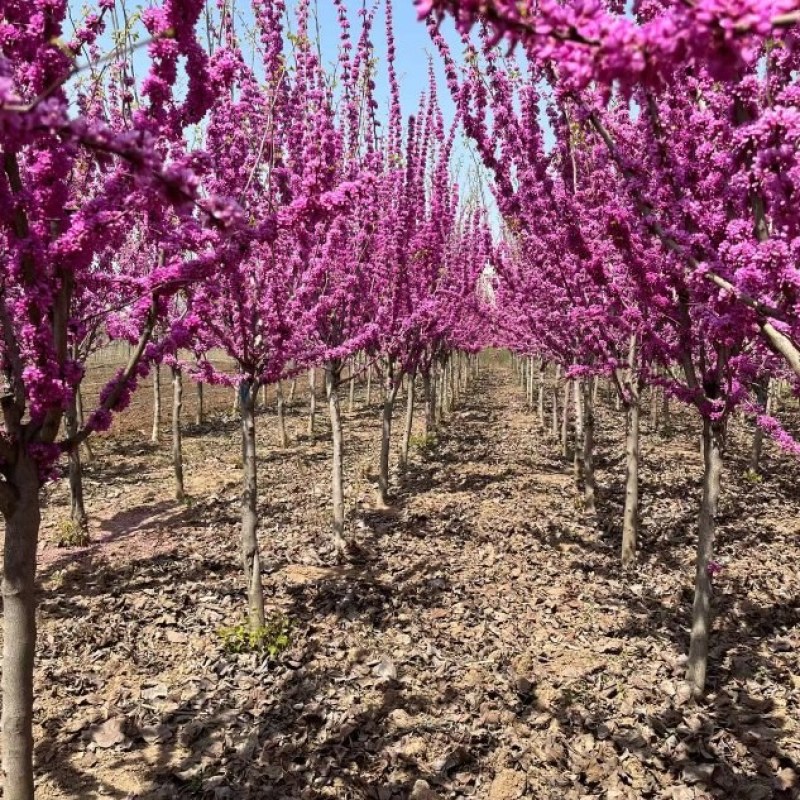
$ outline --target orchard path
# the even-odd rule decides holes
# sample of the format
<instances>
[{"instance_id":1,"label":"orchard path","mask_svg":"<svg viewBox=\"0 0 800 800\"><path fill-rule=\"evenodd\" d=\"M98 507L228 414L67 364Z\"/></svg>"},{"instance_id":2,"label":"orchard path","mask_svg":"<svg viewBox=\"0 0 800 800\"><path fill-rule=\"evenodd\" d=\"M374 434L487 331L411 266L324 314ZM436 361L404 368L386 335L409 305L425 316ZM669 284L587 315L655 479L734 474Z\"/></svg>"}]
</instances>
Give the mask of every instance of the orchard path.
<instances>
[{"instance_id":1,"label":"orchard path","mask_svg":"<svg viewBox=\"0 0 800 800\"><path fill-rule=\"evenodd\" d=\"M733 457L721 515L724 570L718 581L718 616L709 704L691 708L680 691L692 581L692 537L700 464L688 420L668 439L645 432L643 490L644 549L637 569L624 575L617 565L621 421L611 409L599 412L600 518L588 519L576 504L571 468L534 420L506 369L490 363L444 428L435 447L415 454L407 474L396 479L393 509L374 509L371 468L378 434L378 409L359 407L346 422L351 523L361 548L357 563L331 567L327 547L328 443L305 440L302 401L289 421L293 447L280 452L270 415L259 418L263 496L261 537L269 603L292 621L292 646L274 662L222 652L216 630L240 622L243 606L236 536L238 478L236 424L222 419L186 436L189 507L169 501L168 444L157 450L123 434L101 443L87 483L99 543L76 555L44 546L42 565L41 655L37 669L37 768L41 798L377 798L384 800L451 798L791 798L800 756L798 636L798 498L787 494L798 468L770 452L777 477L759 485L742 479ZM53 532L63 512L64 487L56 487L46 521Z\"/></svg>"}]
</instances>

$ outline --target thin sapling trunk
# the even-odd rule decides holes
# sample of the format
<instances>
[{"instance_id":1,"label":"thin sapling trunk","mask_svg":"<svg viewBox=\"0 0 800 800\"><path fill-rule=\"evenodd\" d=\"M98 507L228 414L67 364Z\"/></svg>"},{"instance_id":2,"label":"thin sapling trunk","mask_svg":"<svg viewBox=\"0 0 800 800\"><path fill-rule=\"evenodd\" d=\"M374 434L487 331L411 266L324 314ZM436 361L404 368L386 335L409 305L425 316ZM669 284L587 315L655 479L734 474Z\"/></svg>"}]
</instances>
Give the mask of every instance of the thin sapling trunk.
<instances>
[{"instance_id":1,"label":"thin sapling trunk","mask_svg":"<svg viewBox=\"0 0 800 800\"><path fill-rule=\"evenodd\" d=\"M264 626L265 618L263 587L261 577L261 564L257 534L258 522L257 504L258 495L255 414L256 390L257 384L251 379L243 379L239 387L242 442L243 487L241 507L242 519L241 539L243 564L248 602L248 621L251 629L256 630Z\"/></svg>"},{"instance_id":2,"label":"thin sapling trunk","mask_svg":"<svg viewBox=\"0 0 800 800\"><path fill-rule=\"evenodd\" d=\"M337 558L342 559L346 556L347 548L347 542L345 536L344 479L343 470L343 435L339 393L341 381L341 362L329 362L325 368L326 388L332 432L332 491L333 513L333 535L334 547Z\"/></svg>"},{"instance_id":3,"label":"thin sapling trunk","mask_svg":"<svg viewBox=\"0 0 800 800\"><path fill-rule=\"evenodd\" d=\"M157 365L153 373L153 423L151 437L152 443L158 443L160 440L161 414L161 386L160 365Z\"/></svg>"},{"instance_id":4,"label":"thin sapling trunk","mask_svg":"<svg viewBox=\"0 0 800 800\"><path fill-rule=\"evenodd\" d=\"M276 388L276 402L279 433L279 443L281 448L284 449L288 447L288 439L285 418L285 406L282 382L278 381Z\"/></svg>"},{"instance_id":5,"label":"thin sapling trunk","mask_svg":"<svg viewBox=\"0 0 800 800\"><path fill-rule=\"evenodd\" d=\"M312 367L309 372L309 404L308 427L308 435L313 441L315 433L316 398L316 368Z\"/></svg>"},{"instance_id":6,"label":"thin sapling trunk","mask_svg":"<svg viewBox=\"0 0 800 800\"><path fill-rule=\"evenodd\" d=\"M693 604L689 654L687 664L687 679L693 698L701 698L705 691L711 622L712 568L716 519L721 481L724 422L703 417L703 438L704 468L702 498L699 517L694 600Z\"/></svg>"},{"instance_id":7,"label":"thin sapling trunk","mask_svg":"<svg viewBox=\"0 0 800 800\"><path fill-rule=\"evenodd\" d=\"M400 467L405 468L408 463L409 448L412 431L414 410L415 394L415 372L412 371L408 376L408 380L406 400L406 407L404 431L401 445L400 462Z\"/></svg>"},{"instance_id":8,"label":"thin sapling trunk","mask_svg":"<svg viewBox=\"0 0 800 800\"><path fill-rule=\"evenodd\" d=\"M195 418L195 423L199 426L203 424L205 419L204 408L204 384L201 382L197 382L197 406Z\"/></svg>"},{"instance_id":9,"label":"thin sapling trunk","mask_svg":"<svg viewBox=\"0 0 800 800\"><path fill-rule=\"evenodd\" d=\"M178 366L172 366L173 397L172 418L172 455L175 489L175 498L182 503L185 499L185 493L183 469L182 438L181 421L183 388L182 371Z\"/></svg>"},{"instance_id":10,"label":"thin sapling trunk","mask_svg":"<svg viewBox=\"0 0 800 800\"><path fill-rule=\"evenodd\" d=\"M378 482L378 498L380 505L385 506L389 505L389 461L393 410L399 387L402 381L402 371L398 375L394 375L394 366L393 359L389 358L387 365L387 379L382 411L382 427Z\"/></svg>"},{"instance_id":11,"label":"thin sapling trunk","mask_svg":"<svg viewBox=\"0 0 800 800\"><path fill-rule=\"evenodd\" d=\"M596 483L594 469L594 447L595 421L591 382L587 380L579 381L581 393L583 422L582 429L582 465L584 489L585 510L591 514L595 514L596 492ZM576 419L578 410L576 405Z\"/></svg>"},{"instance_id":12,"label":"thin sapling trunk","mask_svg":"<svg viewBox=\"0 0 800 800\"><path fill-rule=\"evenodd\" d=\"M640 410L638 392L634 392L626 406L626 437L625 452L626 460L621 559L623 566L628 566L635 562L638 542L639 519L638 510L640 444L639 446Z\"/></svg>"},{"instance_id":13,"label":"thin sapling trunk","mask_svg":"<svg viewBox=\"0 0 800 800\"><path fill-rule=\"evenodd\" d=\"M80 453L80 447L72 447L69 452L69 468L68 472L71 512L71 520L76 532L83 536L88 532L88 518L85 508L82 478L83 474ZM79 417L76 391L65 412L64 417L66 433L69 438L77 434L79 427Z\"/></svg>"}]
</instances>

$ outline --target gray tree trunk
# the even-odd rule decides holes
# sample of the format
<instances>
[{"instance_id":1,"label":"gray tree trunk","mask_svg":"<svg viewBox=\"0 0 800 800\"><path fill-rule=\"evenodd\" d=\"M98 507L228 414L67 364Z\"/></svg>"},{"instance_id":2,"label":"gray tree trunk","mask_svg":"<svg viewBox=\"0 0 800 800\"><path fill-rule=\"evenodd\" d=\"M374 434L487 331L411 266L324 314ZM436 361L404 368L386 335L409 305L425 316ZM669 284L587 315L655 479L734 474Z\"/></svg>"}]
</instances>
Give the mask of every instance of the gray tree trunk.
<instances>
[{"instance_id":1,"label":"gray tree trunk","mask_svg":"<svg viewBox=\"0 0 800 800\"><path fill-rule=\"evenodd\" d=\"M704 464L703 489L699 518L694 600L692 614L692 624L686 677L694 698L701 698L705 690L711 621L712 580L708 569L713 557L715 528L721 480L724 423L703 418Z\"/></svg>"},{"instance_id":2,"label":"gray tree trunk","mask_svg":"<svg viewBox=\"0 0 800 800\"><path fill-rule=\"evenodd\" d=\"M387 382L382 411L382 428L378 483L378 499L381 506L389 506L389 462L391 439L392 422L394 406L402 379L402 372L395 377L393 359L390 358L387 364Z\"/></svg>"},{"instance_id":3,"label":"gray tree trunk","mask_svg":"<svg viewBox=\"0 0 800 800\"><path fill-rule=\"evenodd\" d=\"M447 386L444 368L441 364L436 370L434 379L436 388L435 394L437 399L437 421L443 421L445 417L445 408L447 401Z\"/></svg>"},{"instance_id":4,"label":"gray tree trunk","mask_svg":"<svg viewBox=\"0 0 800 800\"><path fill-rule=\"evenodd\" d=\"M325 367L326 388L332 432L332 491L333 513L333 536L335 552L339 559L345 558L347 550L347 542L345 535L344 480L343 471L343 436L339 392L341 380L341 364L337 362L331 362Z\"/></svg>"},{"instance_id":5,"label":"gray tree trunk","mask_svg":"<svg viewBox=\"0 0 800 800\"><path fill-rule=\"evenodd\" d=\"M84 416L82 398L82 392L80 386L76 389L75 400L78 426L82 427L84 423ZM83 443L86 459L85 457L86 463L90 463L94 457L93 451L90 443L90 439L86 438Z\"/></svg>"},{"instance_id":6,"label":"gray tree trunk","mask_svg":"<svg viewBox=\"0 0 800 800\"><path fill-rule=\"evenodd\" d=\"M558 371L557 369L552 389L551 408L551 434L553 438L557 440L559 435L559 412Z\"/></svg>"},{"instance_id":7,"label":"gray tree trunk","mask_svg":"<svg viewBox=\"0 0 800 800\"><path fill-rule=\"evenodd\" d=\"M569 455L569 418L570 396L570 381L565 379L563 391L563 400L561 426L561 442L562 456L566 459Z\"/></svg>"},{"instance_id":8,"label":"gray tree trunk","mask_svg":"<svg viewBox=\"0 0 800 800\"><path fill-rule=\"evenodd\" d=\"M538 393L537 412L540 425L544 428L545 424L544 395L544 387L545 375L544 364L542 364L539 370Z\"/></svg>"},{"instance_id":9,"label":"gray tree trunk","mask_svg":"<svg viewBox=\"0 0 800 800\"><path fill-rule=\"evenodd\" d=\"M594 409L592 399L591 381L585 379L578 382L580 386L580 398L582 402L582 415L583 419L582 430L582 465L584 488L585 511L594 515L596 509L595 505L596 495L596 483L594 469L594 440L595 426ZM578 408L576 403L576 420Z\"/></svg>"},{"instance_id":10,"label":"gray tree trunk","mask_svg":"<svg viewBox=\"0 0 800 800\"><path fill-rule=\"evenodd\" d=\"M40 519L39 490L40 486L36 464L21 450L14 466L10 482L18 493L11 513L5 517L5 531L2 592L3 602L2 749L4 780L3 800L34 800L32 715L33 703L33 673L36 643L36 626L35 573Z\"/></svg>"},{"instance_id":11,"label":"gray tree trunk","mask_svg":"<svg viewBox=\"0 0 800 800\"><path fill-rule=\"evenodd\" d=\"M312 367L309 372L309 390L310 388L309 402L308 433L309 437L313 440L315 433L316 396L316 368Z\"/></svg>"},{"instance_id":12,"label":"gray tree trunk","mask_svg":"<svg viewBox=\"0 0 800 800\"><path fill-rule=\"evenodd\" d=\"M68 474L72 522L79 531L88 532L88 518L85 508L82 478L82 467L79 447L72 447L69 452L69 467ZM71 437L77 434L79 426L77 391L66 409L64 416L65 428L67 436Z\"/></svg>"},{"instance_id":13,"label":"gray tree trunk","mask_svg":"<svg viewBox=\"0 0 800 800\"><path fill-rule=\"evenodd\" d=\"M175 488L175 499L181 502L185 500L185 494L183 468L182 439L181 421L183 386L181 368L172 366L173 397L172 418L172 454Z\"/></svg>"},{"instance_id":14,"label":"gray tree trunk","mask_svg":"<svg viewBox=\"0 0 800 800\"><path fill-rule=\"evenodd\" d=\"M640 410L638 393L634 394L626 408L626 463L621 558L623 566L628 566L635 561L637 549L639 521L638 509L640 444L639 446Z\"/></svg>"},{"instance_id":15,"label":"gray tree trunk","mask_svg":"<svg viewBox=\"0 0 800 800\"><path fill-rule=\"evenodd\" d=\"M371 404L372 380L372 364L370 363L367 368L367 374L366 393L365 404L368 408Z\"/></svg>"},{"instance_id":16,"label":"gray tree trunk","mask_svg":"<svg viewBox=\"0 0 800 800\"><path fill-rule=\"evenodd\" d=\"M355 375L355 370L356 360L354 355L349 364L349 387L348 410L348 414L352 414L354 409L355 390L356 386Z\"/></svg>"},{"instance_id":17,"label":"gray tree trunk","mask_svg":"<svg viewBox=\"0 0 800 800\"><path fill-rule=\"evenodd\" d=\"M161 386L160 365L156 365L153 374L153 422L151 440L154 444L160 442L161 412Z\"/></svg>"},{"instance_id":18,"label":"gray tree trunk","mask_svg":"<svg viewBox=\"0 0 800 800\"><path fill-rule=\"evenodd\" d=\"M411 372L408 376L406 403L405 423L401 447L400 462L401 468L405 468L408 463L409 448L412 431L414 410L415 394L415 372Z\"/></svg>"},{"instance_id":19,"label":"gray tree trunk","mask_svg":"<svg viewBox=\"0 0 800 800\"><path fill-rule=\"evenodd\" d=\"M426 440L435 434L436 430L436 392L435 377L433 373L434 368L432 367L427 371L422 373L425 408L425 434Z\"/></svg>"},{"instance_id":20,"label":"gray tree trunk","mask_svg":"<svg viewBox=\"0 0 800 800\"><path fill-rule=\"evenodd\" d=\"M297 381L296 377L291 380L289 393L287 401L291 407L292 403L293 404L295 397L297 385Z\"/></svg>"},{"instance_id":21,"label":"gray tree trunk","mask_svg":"<svg viewBox=\"0 0 800 800\"><path fill-rule=\"evenodd\" d=\"M195 422L198 426L203 424L205 420L204 407L204 384L201 382L197 382L197 408L195 418Z\"/></svg>"},{"instance_id":22,"label":"gray tree trunk","mask_svg":"<svg viewBox=\"0 0 800 800\"><path fill-rule=\"evenodd\" d=\"M583 402L583 387L585 383L585 379L576 379L572 382L573 388L573 402L575 426L574 437L575 435L575 446L573 452L573 473L577 491L581 479L583 462L583 450L582 445L579 449L579 443L583 444L584 419Z\"/></svg>"},{"instance_id":23,"label":"gray tree trunk","mask_svg":"<svg viewBox=\"0 0 800 800\"><path fill-rule=\"evenodd\" d=\"M761 458L763 446L763 431L754 418L754 425L752 446L750 458L750 469L755 473L759 473L761 465ZM770 381L767 377L756 382L755 387L755 396L758 407L762 413L767 413L767 407L769 392Z\"/></svg>"},{"instance_id":24,"label":"gray tree trunk","mask_svg":"<svg viewBox=\"0 0 800 800\"><path fill-rule=\"evenodd\" d=\"M658 421L659 403L658 390L654 385L650 392L650 411L651 415L650 424L650 429L655 432L658 428Z\"/></svg>"},{"instance_id":25,"label":"gray tree trunk","mask_svg":"<svg viewBox=\"0 0 800 800\"><path fill-rule=\"evenodd\" d=\"M284 406L284 396L283 392L282 381L279 381L276 386L276 401L279 432L279 444L282 449L288 448L288 439L285 419Z\"/></svg>"},{"instance_id":26,"label":"gray tree trunk","mask_svg":"<svg viewBox=\"0 0 800 800\"><path fill-rule=\"evenodd\" d=\"M250 628L254 630L263 627L265 619L263 588L261 577L261 564L257 534L258 524L258 515L257 511L258 495L255 416L256 388L255 382L245 378L239 386L242 442L243 487L241 507L242 519L241 539L243 566L245 577L248 602L248 619Z\"/></svg>"}]
</instances>

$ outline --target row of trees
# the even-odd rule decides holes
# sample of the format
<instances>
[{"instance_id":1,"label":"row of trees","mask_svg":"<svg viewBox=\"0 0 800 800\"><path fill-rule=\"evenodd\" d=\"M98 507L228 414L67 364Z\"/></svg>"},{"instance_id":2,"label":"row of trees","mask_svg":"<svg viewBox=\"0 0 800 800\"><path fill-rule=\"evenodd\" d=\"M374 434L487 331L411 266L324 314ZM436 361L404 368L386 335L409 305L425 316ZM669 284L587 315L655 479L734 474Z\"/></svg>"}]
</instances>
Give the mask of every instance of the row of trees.
<instances>
[{"instance_id":1,"label":"row of trees","mask_svg":"<svg viewBox=\"0 0 800 800\"><path fill-rule=\"evenodd\" d=\"M375 10L361 12L355 36L343 2L337 2L340 36L336 68L326 70L309 29L309 2L296 4L291 33L281 0L252 0L253 30L238 30L241 21L228 4L208 5L201 0L167 0L131 19L113 0L101 0L67 41L68 3L49 0L22 2L0 2L3 30L0 126L3 156L0 191L3 268L0 278L0 400L4 417L0 445L0 507L5 523L4 575L3 736L4 796L12 800L33 798L32 742L33 668L36 635L34 586L42 483L56 474L61 454L69 452L73 497L80 502L80 446L126 406L139 381L158 363L171 366L178 411L184 375L237 388L243 445L242 548L251 627L263 626L262 559L258 544L258 493L255 412L258 389L315 366L323 369L332 427L333 537L340 557L347 555L340 400L346 362L357 354L382 368L384 400L380 493L387 500L392 410L402 379L420 377L435 408L435 381L452 347L468 341L481 305L474 286L494 247L480 206L461 198L449 172L456 126L445 126L432 81L415 115L402 119L394 60L391 8L386 5L386 68L390 90L390 106L382 111L376 97ZM102 390L95 408L77 408L88 356L115 339L131 343L129 361ZM216 368L212 356L221 351L236 365L233 374ZM172 433L176 467L180 470L180 428ZM148 70L142 76L138 48L146 44Z\"/></svg>"},{"instance_id":2,"label":"row of trees","mask_svg":"<svg viewBox=\"0 0 800 800\"><path fill-rule=\"evenodd\" d=\"M798 219L797 11L793 1L640 4L624 15L617 4L443 0L422 1L458 112L451 126L442 118L432 77L416 114L404 121L400 108L390 7L386 7L387 108L382 111L376 95L375 11L362 9L354 32L343 0L335 0L340 36L335 68L327 69L311 34L309 0L296 3L291 33L282 0L254 0L244 18L226 1L166 0L131 17L113 0L101 0L69 35L67 0L1 0L3 42L0 57L0 234L5 261L0 279L0 510L5 521L3 699L4 797L33 797L31 714L36 630L34 588L42 486L68 452L74 481L80 476L79 447L95 432L105 430L154 364L170 365L179 410L183 375L236 387L243 449L242 550L251 626L263 624L255 411L259 389L317 366L323 371L332 429L332 537L339 557L347 557L340 402L348 361L380 365L383 397L379 495L387 501L392 410L405 375L412 414L417 375L426 395L426 420L433 425L438 379L464 369L449 353L494 344L554 366L578 388L586 507L593 508L591 378L609 377L628 419L628 449L622 557L630 564L637 548L638 430L642 388L653 384L696 410L703 422L704 482L699 524L695 598L687 678L696 696L703 692L708 648L714 527L726 422L737 408L758 412L759 424L789 448L795 446L762 405L768 376L800 373L796 258ZM449 169L459 125L471 140L489 176L502 230L494 237L480 201L460 196ZM84 415L77 405L87 357L115 339L131 343L130 358ZM454 12L467 56L453 57L435 21ZM237 366L233 374L217 369L211 355L221 351ZM504 36L519 47L510 55L493 46ZM173 433L176 469L180 467L180 429Z\"/></svg>"},{"instance_id":3,"label":"row of trees","mask_svg":"<svg viewBox=\"0 0 800 800\"><path fill-rule=\"evenodd\" d=\"M640 399L644 385L654 385L695 409L703 421L704 478L699 516L694 604L687 678L695 697L704 693L710 627L714 536L727 420L737 408L756 414L760 425L786 447L798 449L764 406L769 376L800 375L797 254L800 117L797 112L798 14L794 3L681 4L639 4L630 17L605 4L473 2L469 0L437 0L419 5L447 68L449 86L465 128L492 177L492 187L505 229L497 264L495 324L498 344L555 366L576 384L584 442L583 465L586 508L594 508L591 377L604 375L612 381L626 414L627 434L622 559L626 565L636 557ZM454 14L467 54L463 67L458 65L436 23L447 13ZM506 56L493 45L503 37L519 47Z\"/></svg>"}]
</instances>

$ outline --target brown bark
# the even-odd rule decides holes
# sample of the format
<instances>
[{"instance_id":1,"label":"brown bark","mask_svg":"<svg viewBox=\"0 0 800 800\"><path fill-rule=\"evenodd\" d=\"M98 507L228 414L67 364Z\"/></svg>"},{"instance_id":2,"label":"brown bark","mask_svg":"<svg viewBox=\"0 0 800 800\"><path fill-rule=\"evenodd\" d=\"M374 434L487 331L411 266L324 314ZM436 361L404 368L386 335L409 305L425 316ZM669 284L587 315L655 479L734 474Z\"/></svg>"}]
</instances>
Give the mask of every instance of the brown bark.
<instances>
[{"instance_id":1,"label":"brown bark","mask_svg":"<svg viewBox=\"0 0 800 800\"><path fill-rule=\"evenodd\" d=\"M591 514L595 513L596 483L594 469L594 443L595 421L590 380L579 381L581 394L583 423L582 428L582 465L584 489L585 510ZM576 406L576 419L578 410Z\"/></svg>"},{"instance_id":2,"label":"brown bark","mask_svg":"<svg viewBox=\"0 0 800 800\"><path fill-rule=\"evenodd\" d=\"M182 441L181 421L183 388L182 373L180 367L172 367L173 397L172 420L172 456L175 486L175 499L181 502L185 500L185 494L183 468Z\"/></svg>"},{"instance_id":3,"label":"brown bark","mask_svg":"<svg viewBox=\"0 0 800 800\"><path fill-rule=\"evenodd\" d=\"M40 522L39 490L40 486L36 464L23 452L19 450L10 481L15 490L16 497L5 518L4 568L2 585L4 633L2 683L2 740L4 783L3 800L34 800L32 715L33 703L33 671L36 645L35 586L36 555Z\"/></svg>"},{"instance_id":4,"label":"brown bark","mask_svg":"<svg viewBox=\"0 0 800 800\"><path fill-rule=\"evenodd\" d=\"M699 516L695 585L690 643L686 678L694 698L701 698L705 690L711 622L711 605L712 585L709 565L713 558L715 529L722 470L722 449L724 430L724 423L703 418L703 440L704 462L703 490Z\"/></svg>"},{"instance_id":5,"label":"brown bark","mask_svg":"<svg viewBox=\"0 0 800 800\"><path fill-rule=\"evenodd\" d=\"M76 390L75 398L78 429L84 426L84 414L83 409L82 394L80 386ZM88 438L83 441L82 445L84 449L86 458L85 457L86 463L90 463L94 459L94 454L89 440Z\"/></svg>"},{"instance_id":6,"label":"brown bark","mask_svg":"<svg viewBox=\"0 0 800 800\"><path fill-rule=\"evenodd\" d=\"M203 424L205 419L204 408L204 384L198 381L196 385L197 389L197 406L195 418L195 422L198 426Z\"/></svg>"},{"instance_id":7,"label":"brown bark","mask_svg":"<svg viewBox=\"0 0 800 800\"><path fill-rule=\"evenodd\" d=\"M85 508L82 478L82 467L80 453L80 446L69 449L69 468L68 473L71 510L71 520L78 530L85 532L88 530L88 518ZM79 425L79 420L76 391L64 414L65 429L68 437L73 437L78 433Z\"/></svg>"},{"instance_id":8,"label":"brown bark","mask_svg":"<svg viewBox=\"0 0 800 800\"><path fill-rule=\"evenodd\" d=\"M755 473L759 473L761 464L761 457L763 445L763 430L754 418L754 424L752 445L750 457L750 469ZM766 414L770 385L770 379L767 377L757 381L754 388L755 398L759 409Z\"/></svg>"},{"instance_id":9,"label":"brown bark","mask_svg":"<svg viewBox=\"0 0 800 800\"><path fill-rule=\"evenodd\" d=\"M254 381L245 378L240 385L239 391L240 399L239 405L241 419L242 445L243 485L241 508L242 518L241 538L242 556L248 602L248 620L251 629L255 630L264 626L265 616L263 590L261 575L261 564L257 534L258 524L257 502L258 497L255 414L256 392L257 387Z\"/></svg>"}]
</instances>

